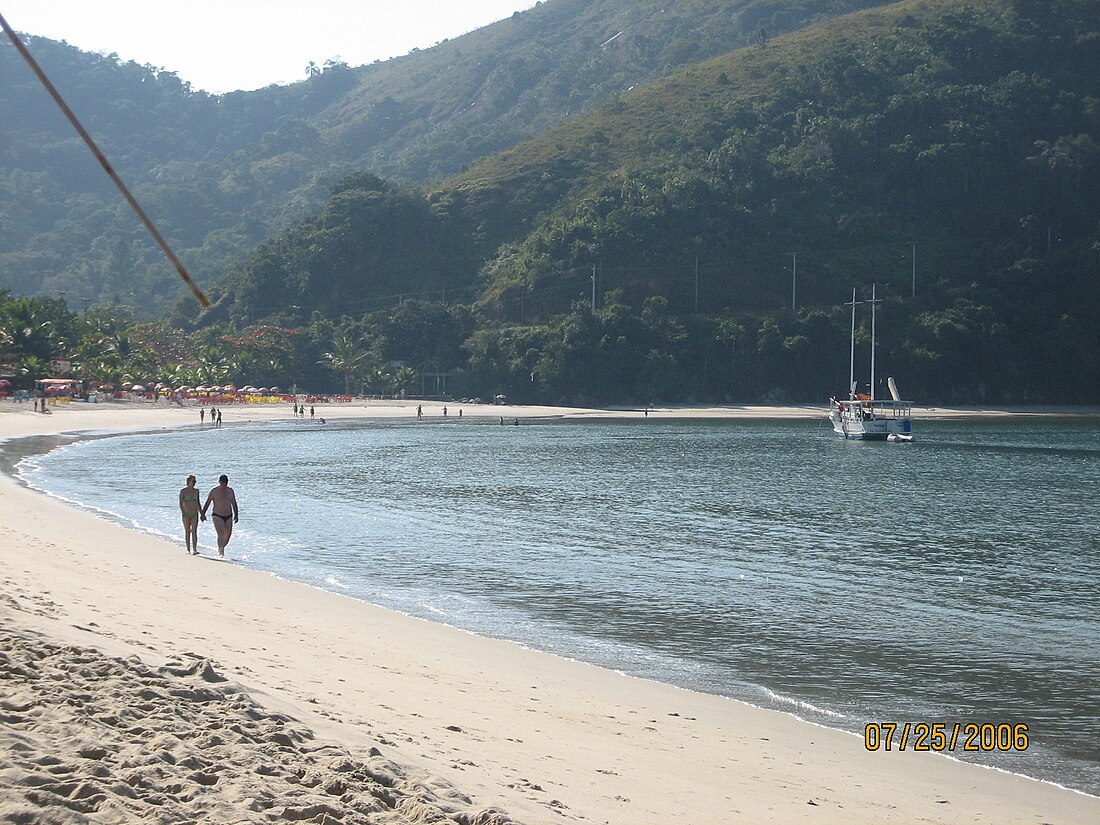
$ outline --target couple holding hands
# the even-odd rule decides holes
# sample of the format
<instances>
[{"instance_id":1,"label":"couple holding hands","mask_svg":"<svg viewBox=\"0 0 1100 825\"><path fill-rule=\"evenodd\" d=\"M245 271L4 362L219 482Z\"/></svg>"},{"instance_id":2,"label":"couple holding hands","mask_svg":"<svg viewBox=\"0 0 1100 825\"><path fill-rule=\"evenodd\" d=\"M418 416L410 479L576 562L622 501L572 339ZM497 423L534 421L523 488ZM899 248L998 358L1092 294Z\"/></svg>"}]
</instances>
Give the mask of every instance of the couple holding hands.
<instances>
[{"instance_id":1,"label":"couple holding hands","mask_svg":"<svg viewBox=\"0 0 1100 825\"><path fill-rule=\"evenodd\" d=\"M219 477L219 485L210 490L205 503L199 508L200 493L196 486L196 477L190 474L186 480L186 486L179 491L179 505L181 510L188 553L198 555L197 530L200 519L205 521L207 509L212 507L215 528L217 535L219 556L224 556L225 548L231 538L233 526L239 519L238 505L233 488L228 486L228 477L224 474Z\"/></svg>"}]
</instances>

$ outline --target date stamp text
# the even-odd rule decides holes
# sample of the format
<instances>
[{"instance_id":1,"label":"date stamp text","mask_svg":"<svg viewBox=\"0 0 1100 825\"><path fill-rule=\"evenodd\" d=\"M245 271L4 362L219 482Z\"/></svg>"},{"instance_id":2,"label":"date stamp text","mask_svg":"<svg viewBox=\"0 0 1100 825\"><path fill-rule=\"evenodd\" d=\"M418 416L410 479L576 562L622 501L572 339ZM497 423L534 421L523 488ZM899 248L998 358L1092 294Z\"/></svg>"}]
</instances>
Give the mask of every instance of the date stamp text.
<instances>
[{"instance_id":1,"label":"date stamp text","mask_svg":"<svg viewBox=\"0 0 1100 825\"><path fill-rule=\"evenodd\" d=\"M962 751L967 752L1026 751L1030 743L1028 726L1024 724L995 723L887 722L870 722L865 725L864 736L865 748L869 751L934 751L939 752Z\"/></svg>"}]
</instances>

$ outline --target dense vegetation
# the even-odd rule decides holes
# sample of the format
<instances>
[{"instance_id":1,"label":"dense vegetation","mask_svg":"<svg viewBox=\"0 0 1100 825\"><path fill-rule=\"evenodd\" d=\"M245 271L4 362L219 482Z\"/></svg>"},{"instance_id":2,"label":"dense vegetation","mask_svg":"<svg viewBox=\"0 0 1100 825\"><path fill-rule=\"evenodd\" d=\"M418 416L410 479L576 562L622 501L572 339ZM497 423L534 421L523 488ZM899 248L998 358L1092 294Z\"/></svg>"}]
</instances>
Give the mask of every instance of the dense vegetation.
<instances>
[{"instance_id":1,"label":"dense vegetation","mask_svg":"<svg viewBox=\"0 0 1100 825\"><path fill-rule=\"evenodd\" d=\"M822 400L847 385L849 301L854 287L864 301L878 284L879 375L896 374L904 393L924 402L1100 402L1100 144L1100 21L1086 0L1047 3L943 0L910 0L756 42L622 94L424 192L362 172L334 185L324 208L263 245L210 291L216 306L199 316L192 300L179 303L168 320L197 345L227 347L230 378L336 388L404 367L421 375L420 391L445 389L459 396L506 394L515 401L592 402ZM861 308L857 378L865 380L869 313ZM282 353L257 353L280 340Z\"/></svg>"},{"instance_id":2,"label":"dense vegetation","mask_svg":"<svg viewBox=\"0 0 1100 825\"><path fill-rule=\"evenodd\" d=\"M31 50L201 285L215 281L257 244L323 204L327 189L346 174L364 170L403 183L421 184L459 171L465 164L504 149L630 88L705 58L722 54L761 36L794 29L825 16L885 0L681 0L669 8L662 0L553 0L497 24L396 60L355 68L337 62L304 68L301 83L215 97L193 89L170 71L85 53L47 39L30 38ZM0 285L20 294L62 292L73 306L113 299L153 318L179 294L174 273L6 38L0 38L0 110L10 115L0 120L0 203L5 204L0 232Z\"/></svg>"},{"instance_id":3,"label":"dense vegetation","mask_svg":"<svg viewBox=\"0 0 1100 825\"><path fill-rule=\"evenodd\" d=\"M407 297L465 299L475 306L482 328L467 342L453 342L452 366L464 365L475 387L491 386L518 398L615 400L822 397L846 387L847 309L853 286L865 300L877 282L881 315L879 359L915 398L960 401L1088 400L1100 398L1095 281L1100 261L1100 36L1089 4L913 3L849 17L698 65L484 162L421 198L417 221L387 226L387 245L374 244L364 225L382 225L368 210L344 214L346 191L231 276L213 318L242 323L262 295L278 295L283 308L301 306L350 315ZM439 221L432 243L451 264L402 288L403 276L382 282L419 243L428 214ZM340 278L342 303L318 302L308 284ZM316 255L339 255L339 263L321 264ZM476 280L470 257L485 260Z\"/></svg>"}]
</instances>

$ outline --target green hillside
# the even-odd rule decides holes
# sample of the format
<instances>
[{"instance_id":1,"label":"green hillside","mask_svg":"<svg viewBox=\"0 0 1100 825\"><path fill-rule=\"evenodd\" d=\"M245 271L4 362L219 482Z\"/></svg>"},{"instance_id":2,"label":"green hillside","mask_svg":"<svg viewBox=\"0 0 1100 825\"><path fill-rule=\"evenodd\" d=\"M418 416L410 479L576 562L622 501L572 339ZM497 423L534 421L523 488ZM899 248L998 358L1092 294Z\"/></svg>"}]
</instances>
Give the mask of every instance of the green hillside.
<instances>
[{"instance_id":1,"label":"green hillside","mask_svg":"<svg viewBox=\"0 0 1100 825\"><path fill-rule=\"evenodd\" d=\"M460 397L506 394L515 401L592 402L819 400L847 390L849 298L879 295L877 375L896 375L904 394L926 403L1100 403L1100 95L1100 23L1092 1L905 0L753 42L636 87L425 190L362 171L333 183L321 208L266 242L208 290L216 305L202 314L190 297L176 304L167 327L134 327L100 312L94 330L53 303L10 301L0 359L20 363L66 349L105 376L173 376L324 388L412 389L446 373L447 391ZM869 363L867 306L860 308L857 364ZM267 143L290 151L307 132ZM200 352L180 363L168 355Z\"/></svg>"},{"instance_id":2,"label":"green hillside","mask_svg":"<svg viewBox=\"0 0 1100 825\"><path fill-rule=\"evenodd\" d=\"M283 306L357 318L368 310L412 296L434 300L432 290L476 305L480 320L451 362L463 365L473 386L494 385L520 397L642 400L648 397L750 398L776 391L808 399L846 386L847 316L839 307L857 286L866 298L874 282L884 303L880 358L914 396L957 400L1097 399L1100 310L1093 285L1100 260L1100 26L1089 2L1053 4L913 0L849 16L715 58L628 94L474 167L423 197L421 211L442 221L431 243L447 243L446 265L410 281L401 260L422 241L421 223L390 225L385 244L366 256L368 213L340 215L337 202L270 246L228 281L212 319L248 320L257 296L280 294ZM313 283L340 277L340 296L315 301ZM341 256L337 272L319 261L354 242L363 244L357 257Z\"/></svg>"},{"instance_id":3,"label":"green hillside","mask_svg":"<svg viewBox=\"0 0 1100 825\"><path fill-rule=\"evenodd\" d=\"M328 188L345 175L365 170L394 181L419 185L455 173L468 163L511 146L627 90L702 59L727 52L756 38L797 28L825 16L882 2L877 0L685 0L672 5L654 0L552 0L499 23L396 60L355 68L335 63L291 86L213 96L194 91L171 72L83 52L46 39L31 38L32 51L201 285L215 281L258 243L323 205ZM175 273L145 235L89 153L5 38L0 41L0 152L0 286L18 294L63 293L72 307L109 298L126 304L145 315L155 315L178 295Z\"/></svg>"}]
</instances>

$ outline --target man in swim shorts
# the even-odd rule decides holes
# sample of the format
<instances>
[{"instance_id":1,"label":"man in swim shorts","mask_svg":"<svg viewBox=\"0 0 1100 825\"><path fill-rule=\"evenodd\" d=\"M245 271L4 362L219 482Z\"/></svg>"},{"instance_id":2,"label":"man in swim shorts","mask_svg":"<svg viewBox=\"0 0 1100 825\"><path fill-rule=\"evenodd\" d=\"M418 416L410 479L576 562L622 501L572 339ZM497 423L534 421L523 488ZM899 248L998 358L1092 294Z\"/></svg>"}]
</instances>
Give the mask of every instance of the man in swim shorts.
<instances>
[{"instance_id":1,"label":"man in swim shorts","mask_svg":"<svg viewBox=\"0 0 1100 825\"><path fill-rule=\"evenodd\" d=\"M189 554L198 554L197 543L197 529L199 521L199 504L200 492L196 486L196 478L193 474L186 477L186 486L179 491L179 505L181 510L185 536L186 547Z\"/></svg>"},{"instance_id":2,"label":"man in swim shorts","mask_svg":"<svg viewBox=\"0 0 1100 825\"><path fill-rule=\"evenodd\" d=\"M219 477L219 484L210 491L201 511L201 519L205 520L207 508L212 506L214 524L218 539L218 548L219 556L224 556L225 548L231 538L233 526L239 519L238 505L233 488L228 486L228 477L224 474Z\"/></svg>"}]
</instances>

